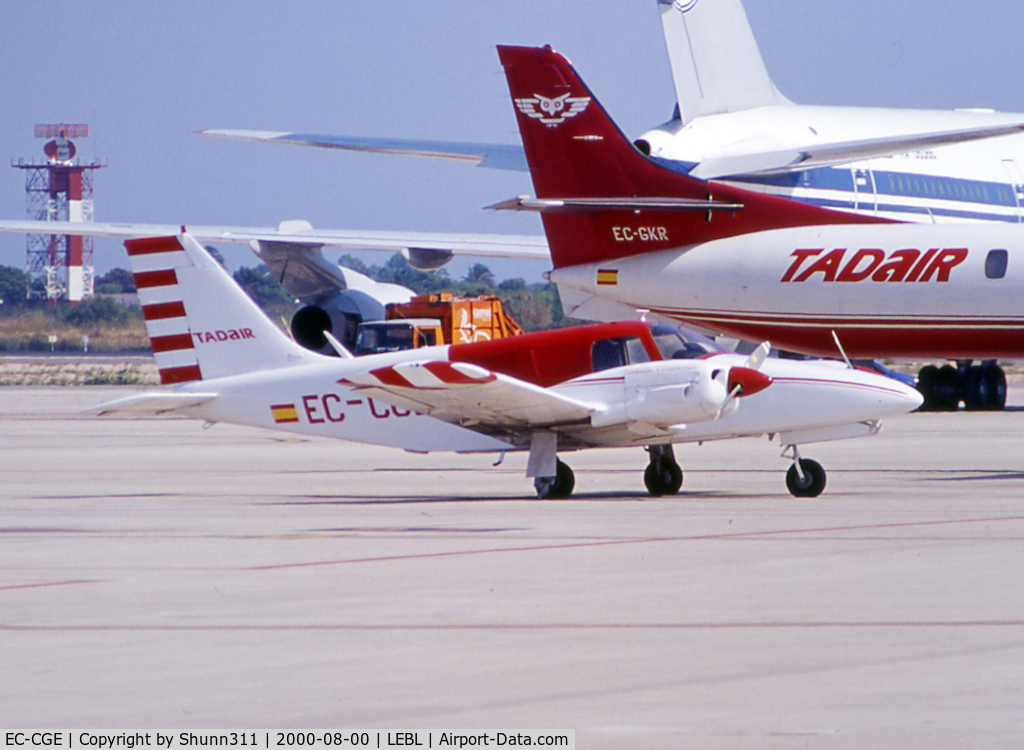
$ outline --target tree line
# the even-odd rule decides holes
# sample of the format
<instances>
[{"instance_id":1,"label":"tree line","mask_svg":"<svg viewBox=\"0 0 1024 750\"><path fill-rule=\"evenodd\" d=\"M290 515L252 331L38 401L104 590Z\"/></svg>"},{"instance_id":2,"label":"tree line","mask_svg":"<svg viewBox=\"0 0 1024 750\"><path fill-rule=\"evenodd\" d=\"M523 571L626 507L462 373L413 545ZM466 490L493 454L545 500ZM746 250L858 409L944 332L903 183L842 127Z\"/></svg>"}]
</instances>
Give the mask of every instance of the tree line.
<instances>
[{"instance_id":1,"label":"tree line","mask_svg":"<svg viewBox=\"0 0 1024 750\"><path fill-rule=\"evenodd\" d=\"M412 268L398 252L381 265L369 265L350 255L343 255L338 262L379 282L398 284L420 294L446 291L461 296L496 295L524 329L529 331L563 327L577 322L565 316L555 286L548 282L529 283L520 277L498 281L492 271L482 263L473 264L462 278L452 278L445 269L426 273ZM0 265L0 315L7 316L30 310L41 311L70 325L85 326L101 323L112 325L126 325L139 319L138 308L116 302L112 295L131 294L136 291L131 271L117 267L96 278L94 284L95 298L74 305L64 302L53 303L45 300L40 280L34 281L23 269ZM241 267L232 276L257 304L276 318L295 303L263 264L255 267ZM207 247L214 257L223 264L223 258L215 248Z\"/></svg>"}]
</instances>

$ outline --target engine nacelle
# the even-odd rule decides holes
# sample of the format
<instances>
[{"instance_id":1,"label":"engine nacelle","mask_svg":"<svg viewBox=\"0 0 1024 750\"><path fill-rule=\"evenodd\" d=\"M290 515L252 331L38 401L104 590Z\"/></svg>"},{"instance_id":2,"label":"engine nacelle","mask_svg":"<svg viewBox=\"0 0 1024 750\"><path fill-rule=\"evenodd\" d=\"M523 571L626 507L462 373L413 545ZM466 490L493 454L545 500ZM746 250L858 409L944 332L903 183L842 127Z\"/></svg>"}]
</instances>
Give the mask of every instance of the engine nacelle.
<instances>
[{"instance_id":1,"label":"engine nacelle","mask_svg":"<svg viewBox=\"0 0 1024 750\"><path fill-rule=\"evenodd\" d=\"M354 349L358 324L368 321L383 320L385 316L385 302L365 292L353 289L344 289L324 294L310 301L293 316L290 327L293 338L304 347L324 354L335 355L334 351L323 332L329 332L348 349Z\"/></svg>"},{"instance_id":2,"label":"engine nacelle","mask_svg":"<svg viewBox=\"0 0 1024 750\"><path fill-rule=\"evenodd\" d=\"M330 355L336 354L324 335L327 330L348 349L354 346L357 326L364 321L384 320L386 304L407 302L414 296L412 291L400 285L376 282L363 274L327 261L323 256L321 244L289 241L258 240L250 243L254 251L287 292L305 305L294 316L290 326L293 338L301 345L311 350ZM282 233L301 233L312 229L307 222L283 222L279 228Z\"/></svg>"},{"instance_id":3,"label":"engine nacelle","mask_svg":"<svg viewBox=\"0 0 1024 750\"><path fill-rule=\"evenodd\" d=\"M618 424L640 422L664 428L682 424L702 422L729 416L738 409L738 398L761 391L771 383L771 379L752 369L738 366L729 367L710 361L681 361L669 360L624 368L625 399L619 402L609 398L610 408L592 417L593 427L600 427Z\"/></svg>"}]
</instances>

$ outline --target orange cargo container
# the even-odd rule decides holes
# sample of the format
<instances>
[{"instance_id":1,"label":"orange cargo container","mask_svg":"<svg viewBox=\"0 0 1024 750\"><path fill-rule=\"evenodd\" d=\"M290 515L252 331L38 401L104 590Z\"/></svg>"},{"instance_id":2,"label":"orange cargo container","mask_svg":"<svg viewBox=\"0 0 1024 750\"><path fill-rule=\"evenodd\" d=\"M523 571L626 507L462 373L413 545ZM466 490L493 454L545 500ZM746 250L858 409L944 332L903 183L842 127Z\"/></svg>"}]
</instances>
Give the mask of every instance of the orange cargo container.
<instances>
[{"instance_id":1,"label":"orange cargo container","mask_svg":"<svg viewBox=\"0 0 1024 750\"><path fill-rule=\"evenodd\" d=\"M504 308L500 299L492 295L473 297L456 297L450 293L416 295L409 303L387 305L387 320L416 319L435 319L439 321L445 339L443 343L456 344L490 340L522 334L523 330Z\"/></svg>"}]
</instances>

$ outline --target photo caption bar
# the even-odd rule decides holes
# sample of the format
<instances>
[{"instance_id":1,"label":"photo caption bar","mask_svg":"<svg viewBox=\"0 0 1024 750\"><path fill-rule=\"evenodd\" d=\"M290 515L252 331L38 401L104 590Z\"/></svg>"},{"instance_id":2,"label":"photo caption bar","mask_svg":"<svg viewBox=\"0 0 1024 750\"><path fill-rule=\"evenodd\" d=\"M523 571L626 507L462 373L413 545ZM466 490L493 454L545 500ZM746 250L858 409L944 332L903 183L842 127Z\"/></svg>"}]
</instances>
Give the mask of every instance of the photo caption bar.
<instances>
[{"instance_id":1,"label":"photo caption bar","mask_svg":"<svg viewBox=\"0 0 1024 750\"><path fill-rule=\"evenodd\" d=\"M364 729L270 730L146 730L3 730L4 748L14 750L22 748L43 748L47 750L132 750L138 748L163 748L167 750L216 747L261 750L276 750L288 748L310 748L317 750L328 748L435 748L464 750L468 748L557 748L561 750L575 750L575 730L518 730L498 729L476 730L370 730Z\"/></svg>"}]
</instances>

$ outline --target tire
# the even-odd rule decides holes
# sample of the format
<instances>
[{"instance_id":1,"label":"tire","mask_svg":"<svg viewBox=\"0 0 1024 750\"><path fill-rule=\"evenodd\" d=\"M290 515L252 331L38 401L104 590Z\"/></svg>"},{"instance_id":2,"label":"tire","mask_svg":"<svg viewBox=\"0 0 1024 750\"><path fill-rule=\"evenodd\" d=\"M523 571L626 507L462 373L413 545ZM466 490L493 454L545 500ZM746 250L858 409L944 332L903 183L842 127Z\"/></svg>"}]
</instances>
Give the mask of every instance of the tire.
<instances>
[{"instance_id":1,"label":"tire","mask_svg":"<svg viewBox=\"0 0 1024 750\"><path fill-rule=\"evenodd\" d=\"M568 465L558 460L556 466L556 477L538 477L535 481L535 487L539 499L565 499L571 495L575 484L574 474Z\"/></svg>"},{"instance_id":2,"label":"tire","mask_svg":"<svg viewBox=\"0 0 1024 750\"><path fill-rule=\"evenodd\" d=\"M923 406L919 407L919 411L932 411L936 410L936 384L938 377L938 368L933 365L928 365L919 370L917 387L924 399Z\"/></svg>"},{"instance_id":3,"label":"tire","mask_svg":"<svg viewBox=\"0 0 1024 750\"><path fill-rule=\"evenodd\" d=\"M981 366L972 365L967 370L964 382L964 399L965 409L969 411L982 410L988 408L987 404L990 400L990 390L992 385L986 377L986 373Z\"/></svg>"},{"instance_id":4,"label":"tire","mask_svg":"<svg viewBox=\"0 0 1024 750\"><path fill-rule=\"evenodd\" d=\"M810 459L799 459L801 468L804 474L804 480L800 478L795 465L791 466L786 475L786 486L794 497L818 497L826 487L826 473L822 466L817 462Z\"/></svg>"},{"instance_id":5,"label":"tire","mask_svg":"<svg viewBox=\"0 0 1024 750\"><path fill-rule=\"evenodd\" d=\"M650 462L644 473L644 483L652 496L661 496L677 494L683 485L683 473L681 468L675 461L665 460L659 460Z\"/></svg>"},{"instance_id":6,"label":"tire","mask_svg":"<svg viewBox=\"0 0 1024 750\"><path fill-rule=\"evenodd\" d=\"M979 377L982 382L985 396L979 408L992 411L1001 411L1005 409L1006 397L1006 379L1004 371L997 364L981 365Z\"/></svg>"},{"instance_id":7,"label":"tire","mask_svg":"<svg viewBox=\"0 0 1024 750\"><path fill-rule=\"evenodd\" d=\"M939 368L935 387L936 403L936 410L947 411L956 411L960 401L957 387L958 375L956 368L948 364Z\"/></svg>"}]
</instances>

